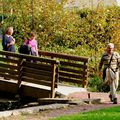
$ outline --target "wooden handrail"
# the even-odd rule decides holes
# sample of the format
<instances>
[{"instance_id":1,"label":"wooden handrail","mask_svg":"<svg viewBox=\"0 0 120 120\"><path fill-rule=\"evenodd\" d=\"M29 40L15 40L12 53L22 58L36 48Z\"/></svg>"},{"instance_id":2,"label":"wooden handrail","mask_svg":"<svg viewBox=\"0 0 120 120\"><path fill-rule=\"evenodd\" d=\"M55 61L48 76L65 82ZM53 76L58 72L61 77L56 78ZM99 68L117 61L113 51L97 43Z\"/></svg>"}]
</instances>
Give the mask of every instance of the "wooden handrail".
<instances>
[{"instance_id":1,"label":"wooden handrail","mask_svg":"<svg viewBox=\"0 0 120 120\"><path fill-rule=\"evenodd\" d=\"M58 53L51 52L39 50L39 55L46 56L50 56L52 59L52 57L55 58L53 57L60 58L61 58L73 60L77 61L88 62L89 58L87 57L83 57L74 55L70 55L66 54Z\"/></svg>"},{"instance_id":2,"label":"wooden handrail","mask_svg":"<svg viewBox=\"0 0 120 120\"><path fill-rule=\"evenodd\" d=\"M17 84L17 92L20 94L22 94L21 89L22 82L33 83L33 84L42 85L50 88L50 94L49 96L53 98L55 97L55 88L57 87L58 83L57 83L58 81L56 77L58 73L57 74L57 70L59 62L60 61L48 58L40 57L29 55L21 54L10 52L4 51L0 51L0 76L5 78L10 79L17 81L16 86ZM7 88L5 89L3 88L5 92L7 89ZM32 61L35 60L35 62ZM26 91L25 93L27 93ZM40 94L42 94L41 92ZM39 94L38 96L40 96Z\"/></svg>"},{"instance_id":3,"label":"wooden handrail","mask_svg":"<svg viewBox=\"0 0 120 120\"><path fill-rule=\"evenodd\" d=\"M87 69L88 65L87 64L89 60L89 58L87 57L72 55L65 54L61 53L57 53L45 51L39 50L39 52L38 52L41 57L49 58L54 59L58 59L60 61L59 72L58 71L59 75L59 80L62 81L75 83L80 84L82 83L83 87L86 87L87 85L87 72L88 74Z\"/></svg>"},{"instance_id":4,"label":"wooden handrail","mask_svg":"<svg viewBox=\"0 0 120 120\"><path fill-rule=\"evenodd\" d=\"M37 61L46 62L50 63L57 64L60 62L53 59L46 58L33 56L29 55L22 54L11 52L4 51L0 51L0 55L10 56L15 57L27 59L32 59Z\"/></svg>"}]
</instances>

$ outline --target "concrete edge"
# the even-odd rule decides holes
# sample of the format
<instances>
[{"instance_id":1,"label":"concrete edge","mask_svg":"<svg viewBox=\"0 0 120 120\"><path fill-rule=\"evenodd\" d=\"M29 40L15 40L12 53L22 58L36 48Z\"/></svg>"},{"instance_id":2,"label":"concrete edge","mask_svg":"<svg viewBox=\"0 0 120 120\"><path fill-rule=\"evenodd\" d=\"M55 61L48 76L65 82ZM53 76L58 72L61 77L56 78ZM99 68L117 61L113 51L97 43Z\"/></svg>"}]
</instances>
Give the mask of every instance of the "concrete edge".
<instances>
[{"instance_id":1,"label":"concrete edge","mask_svg":"<svg viewBox=\"0 0 120 120\"><path fill-rule=\"evenodd\" d=\"M30 114L42 111L47 110L57 109L61 108L65 108L69 106L69 104L52 104L48 105L44 105L32 107L23 108L14 110L10 110L2 111L0 113L0 118L4 117L8 117L12 115L19 115L26 114Z\"/></svg>"}]
</instances>

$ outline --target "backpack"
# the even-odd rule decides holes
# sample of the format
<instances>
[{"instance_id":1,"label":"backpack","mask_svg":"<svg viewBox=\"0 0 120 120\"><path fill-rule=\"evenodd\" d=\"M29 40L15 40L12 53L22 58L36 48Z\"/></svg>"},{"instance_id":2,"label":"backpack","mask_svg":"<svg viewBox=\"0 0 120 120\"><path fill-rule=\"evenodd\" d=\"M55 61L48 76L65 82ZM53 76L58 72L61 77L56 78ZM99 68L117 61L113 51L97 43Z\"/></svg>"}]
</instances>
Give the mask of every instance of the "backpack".
<instances>
[{"instance_id":1,"label":"backpack","mask_svg":"<svg viewBox=\"0 0 120 120\"><path fill-rule=\"evenodd\" d=\"M31 47L30 47L27 45L20 45L20 47L18 49L19 53L26 54L31 54Z\"/></svg>"}]
</instances>

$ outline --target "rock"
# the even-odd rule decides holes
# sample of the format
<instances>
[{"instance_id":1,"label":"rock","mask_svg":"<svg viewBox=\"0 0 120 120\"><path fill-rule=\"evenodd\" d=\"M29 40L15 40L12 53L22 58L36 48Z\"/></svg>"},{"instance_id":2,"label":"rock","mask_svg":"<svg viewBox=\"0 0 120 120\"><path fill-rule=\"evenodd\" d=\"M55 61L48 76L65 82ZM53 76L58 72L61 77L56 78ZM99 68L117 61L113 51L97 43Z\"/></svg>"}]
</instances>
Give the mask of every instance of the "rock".
<instances>
[{"instance_id":1,"label":"rock","mask_svg":"<svg viewBox=\"0 0 120 120\"><path fill-rule=\"evenodd\" d=\"M93 99L87 98L89 99L85 99L82 101L88 104L100 104L101 103L101 99L99 99L101 98Z\"/></svg>"}]
</instances>

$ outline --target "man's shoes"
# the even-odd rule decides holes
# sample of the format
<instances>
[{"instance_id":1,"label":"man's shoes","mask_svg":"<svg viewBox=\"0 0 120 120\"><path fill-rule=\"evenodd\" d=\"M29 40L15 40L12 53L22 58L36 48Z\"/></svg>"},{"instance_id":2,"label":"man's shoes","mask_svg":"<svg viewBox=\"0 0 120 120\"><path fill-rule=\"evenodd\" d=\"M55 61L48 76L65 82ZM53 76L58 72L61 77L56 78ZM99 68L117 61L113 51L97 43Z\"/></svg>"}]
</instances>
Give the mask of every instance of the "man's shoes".
<instances>
[{"instance_id":1,"label":"man's shoes","mask_svg":"<svg viewBox=\"0 0 120 120\"><path fill-rule=\"evenodd\" d=\"M117 98L114 98L113 100L113 104L117 104Z\"/></svg>"},{"instance_id":2,"label":"man's shoes","mask_svg":"<svg viewBox=\"0 0 120 120\"><path fill-rule=\"evenodd\" d=\"M113 102L113 104L117 104L117 98L112 99L112 95L110 93L109 97L111 102Z\"/></svg>"},{"instance_id":3,"label":"man's shoes","mask_svg":"<svg viewBox=\"0 0 120 120\"><path fill-rule=\"evenodd\" d=\"M113 102L112 95L110 93L109 97L111 102Z\"/></svg>"}]
</instances>

